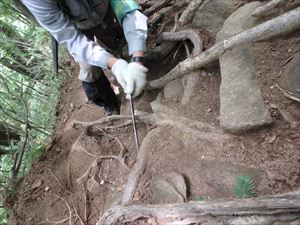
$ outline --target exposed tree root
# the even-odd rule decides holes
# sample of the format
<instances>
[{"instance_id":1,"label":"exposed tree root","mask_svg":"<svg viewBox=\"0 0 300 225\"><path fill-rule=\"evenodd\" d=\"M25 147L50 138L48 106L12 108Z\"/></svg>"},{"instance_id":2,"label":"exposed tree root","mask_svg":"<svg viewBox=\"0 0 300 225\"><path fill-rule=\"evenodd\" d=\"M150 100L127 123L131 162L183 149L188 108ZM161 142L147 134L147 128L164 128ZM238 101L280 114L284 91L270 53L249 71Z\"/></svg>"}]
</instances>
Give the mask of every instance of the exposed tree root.
<instances>
[{"instance_id":1,"label":"exposed tree root","mask_svg":"<svg viewBox=\"0 0 300 225\"><path fill-rule=\"evenodd\" d=\"M87 179L88 178L91 171L91 170L97 166L99 160L108 159L114 159L118 161L124 169L125 169L129 172L131 171L125 162L124 154L125 148L125 147L119 138L113 136L108 134L102 130L102 134L117 141L120 147L120 151L118 155L111 155L99 156L91 153L86 150L82 145L82 143L80 143L80 146L83 151L87 154L95 158L95 160L87 171L79 178L77 180L78 183L83 184Z\"/></svg>"},{"instance_id":2,"label":"exposed tree root","mask_svg":"<svg viewBox=\"0 0 300 225\"><path fill-rule=\"evenodd\" d=\"M143 11L145 12L143 12L146 16L150 17L152 14L165 7L172 1L170 0L160 0L162 1L158 1L149 8Z\"/></svg>"},{"instance_id":3,"label":"exposed tree root","mask_svg":"<svg viewBox=\"0 0 300 225\"><path fill-rule=\"evenodd\" d=\"M194 16L196 11L204 1L205 0L192 0L194 1L190 1L189 5L186 8L181 15L179 19L179 23L182 25L184 25L190 22Z\"/></svg>"},{"instance_id":4,"label":"exposed tree root","mask_svg":"<svg viewBox=\"0 0 300 225\"><path fill-rule=\"evenodd\" d=\"M151 135L156 130L152 130L147 134L142 143L141 146L134 168L130 174L129 175L126 186L125 185L124 193L122 199L122 205L126 205L130 203L135 193L135 191L139 183L140 179L143 174L147 164L147 150L148 150L147 146L150 145L152 140Z\"/></svg>"},{"instance_id":5,"label":"exposed tree root","mask_svg":"<svg viewBox=\"0 0 300 225\"><path fill-rule=\"evenodd\" d=\"M136 116L137 121L147 124L154 125L170 125L175 127L179 130L199 139L215 143L219 143L227 140L233 136L221 133L223 132L208 124L202 122L191 120L185 117L175 116L171 114L153 113L154 114L140 115ZM129 175L127 183L125 187L124 194L122 200L122 204L125 205L129 204L132 200L133 196L146 167L147 161L147 146L151 144L151 134L156 131L154 129L147 134L142 143L141 148L138 154L136 163L133 170ZM100 120L92 122L75 122L73 126L82 129L89 128L90 132L103 132L101 125L109 123L107 122L118 120L127 119L131 116L118 115L120 116L114 116L103 118ZM124 164L122 150L119 156L97 156L88 152L84 148L83 150L89 154L97 159L114 158L120 161L122 165ZM92 168L97 165L94 163L83 176L78 179L78 182L81 182L88 177ZM157 108L155 112L159 111L162 106L159 97L156 101L151 103L152 108L155 109L152 104L156 104Z\"/></svg>"},{"instance_id":6,"label":"exposed tree root","mask_svg":"<svg viewBox=\"0 0 300 225\"><path fill-rule=\"evenodd\" d=\"M193 56L199 55L203 50L203 43L201 38L198 34L198 33L193 30L179 30L181 31L173 32L163 32L158 38L158 43L160 43L164 41L180 41L189 40L193 43L194 47L193 52Z\"/></svg>"},{"instance_id":7,"label":"exposed tree root","mask_svg":"<svg viewBox=\"0 0 300 225\"><path fill-rule=\"evenodd\" d=\"M78 130L82 130L90 128L95 126L96 125L102 125L101 129L102 127L103 129L103 125L116 121L118 121L122 119L131 119L131 117L130 116L120 115L111 115L113 116L104 117L98 120L90 122L88 122L74 121L73 125L73 129L74 128Z\"/></svg>"},{"instance_id":8,"label":"exposed tree root","mask_svg":"<svg viewBox=\"0 0 300 225\"><path fill-rule=\"evenodd\" d=\"M294 95L293 93L288 91L289 90L286 90L278 85L275 85L283 94L284 95L288 98L292 100L296 101L300 103L300 99L295 96Z\"/></svg>"},{"instance_id":9,"label":"exposed tree root","mask_svg":"<svg viewBox=\"0 0 300 225\"><path fill-rule=\"evenodd\" d=\"M67 218L57 221L52 221L48 220L40 222L39 224L46 224L44 223L48 224L51 223L49 224L54 224L56 225L61 224L67 222L69 222L69 225L70 225L74 224L72 222L72 217L75 215L72 215L72 211L71 208L68 203L65 199L53 193L49 193L52 195L64 202L68 209L69 213L69 218Z\"/></svg>"},{"instance_id":10,"label":"exposed tree root","mask_svg":"<svg viewBox=\"0 0 300 225\"><path fill-rule=\"evenodd\" d=\"M274 8L276 8L276 7L286 1L284 0L272 0L270 1L266 4L262 6L257 8L251 15L251 16L256 17L260 17L264 16L264 14L268 12Z\"/></svg>"},{"instance_id":11,"label":"exposed tree root","mask_svg":"<svg viewBox=\"0 0 300 225\"><path fill-rule=\"evenodd\" d=\"M185 204L151 205L140 205L116 206L106 211L106 212L98 222L96 225L109 225L119 223L128 224L142 218L146 220L150 219L155 221L159 224L172 224L181 225L194 224L231 225L251 224L260 225L275 224L277 222L284 222L284 224L299 224L300 218L300 191L299 191L289 193L280 195L274 195L257 198L233 200L224 200L204 202L192 202Z\"/></svg>"},{"instance_id":12,"label":"exposed tree root","mask_svg":"<svg viewBox=\"0 0 300 225\"><path fill-rule=\"evenodd\" d=\"M154 114L140 115L136 115L137 122L140 122L145 124L154 126L163 125L170 125L176 127L182 131L194 136L202 140L218 143L226 141L234 136L228 134L224 134L222 130L216 128L210 125L209 124L179 116L168 114L160 113L152 113ZM102 125L112 121L120 120L125 119L129 119L130 116L121 115L112 116L103 118L99 120L92 122L74 122L74 128L84 129L88 127L91 132L97 134L103 131ZM158 102L156 102L156 108L157 112L163 107L167 107L162 105Z\"/></svg>"},{"instance_id":13,"label":"exposed tree root","mask_svg":"<svg viewBox=\"0 0 300 225\"><path fill-rule=\"evenodd\" d=\"M231 37L225 40L217 42L216 44L209 49L205 51L198 56L194 58L189 58L180 63L169 72L165 75L159 79L151 81L147 83L147 89L156 89L164 87L167 83L173 80L186 74L196 70L218 59L225 51L246 43L264 40L286 33L294 31L300 28L300 7L299 7L275 18L242 32Z\"/></svg>"},{"instance_id":14,"label":"exposed tree root","mask_svg":"<svg viewBox=\"0 0 300 225\"><path fill-rule=\"evenodd\" d=\"M177 45L177 43L175 42L170 42L166 41L168 42L164 42L155 48L147 50L147 59L160 59L165 57L169 55L174 49Z\"/></svg>"}]
</instances>

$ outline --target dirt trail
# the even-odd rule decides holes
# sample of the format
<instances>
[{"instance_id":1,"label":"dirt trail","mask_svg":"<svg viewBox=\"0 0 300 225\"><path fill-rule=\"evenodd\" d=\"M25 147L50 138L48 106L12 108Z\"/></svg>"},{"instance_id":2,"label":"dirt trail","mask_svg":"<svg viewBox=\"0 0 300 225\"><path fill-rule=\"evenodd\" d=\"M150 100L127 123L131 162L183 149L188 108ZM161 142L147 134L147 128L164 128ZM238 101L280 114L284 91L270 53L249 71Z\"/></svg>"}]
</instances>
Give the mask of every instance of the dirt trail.
<instances>
[{"instance_id":1,"label":"dirt trail","mask_svg":"<svg viewBox=\"0 0 300 225\"><path fill-rule=\"evenodd\" d=\"M286 98L275 86L280 80L281 71L294 54L300 51L299 32L290 36L252 45L257 71L256 76L262 89L262 95L271 113L273 122L272 126L238 135L229 135L228 139L199 138L202 135L193 135L187 130L169 125L149 126L137 124L141 142L151 129L150 146L147 146L149 154L148 164L135 196L135 201L149 203L152 195L150 180L161 173L176 172L183 175L187 186L187 200L195 200L200 196L210 199L234 197L232 187L237 175L249 175L255 180L257 195L281 193L298 189L300 184L300 105ZM87 132L81 133L72 127L74 120L83 121L93 121L102 118L104 114L102 109L92 104L88 104L80 83L77 78L78 66L72 62L70 77L63 83L60 103L57 110L58 118L55 138L53 144L39 161L34 164L31 173L24 178L10 212L9 225L21 225L54 224L59 221L63 224L95 224L107 208L112 204L118 204L128 175L128 168L114 158L95 160L95 156L119 155L121 148L116 138L117 136L124 146L125 165L132 169L135 158L133 133L130 125L117 129L108 128L102 133L92 136ZM196 73L198 77L194 91L185 104L181 104L183 89L175 89L183 84L181 80L175 81L167 98L166 89L160 92L161 96L160 103L169 109L169 115L175 114L193 120L200 121L211 127L211 137L221 137L219 122L219 88L221 80L219 67L217 63ZM135 101L136 111L151 112L150 102L154 101L159 93L152 90ZM122 114L129 115L128 102L122 97Z\"/></svg>"}]
</instances>

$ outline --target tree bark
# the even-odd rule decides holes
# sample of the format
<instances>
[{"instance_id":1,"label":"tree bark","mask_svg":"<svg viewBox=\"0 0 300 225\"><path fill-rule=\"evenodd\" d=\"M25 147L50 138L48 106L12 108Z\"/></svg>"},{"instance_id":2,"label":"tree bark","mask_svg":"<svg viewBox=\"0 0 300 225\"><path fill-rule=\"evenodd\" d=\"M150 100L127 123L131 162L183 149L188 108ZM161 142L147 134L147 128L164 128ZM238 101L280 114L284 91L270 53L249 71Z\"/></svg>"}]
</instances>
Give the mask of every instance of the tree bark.
<instances>
[{"instance_id":1,"label":"tree bark","mask_svg":"<svg viewBox=\"0 0 300 225\"><path fill-rule=\"evenodd\" d=\"M4 56L0 58L0 64L12 70L27 76L34 78L37 74L34 74L30 68L34 66L35 62L28 63L28 58L26 58L28 48L30 48L30 44L23 38L8 24L0 20L0 31L3 36L0 42L1 46L1 50L4 52Z\"/></svg>"},{"instance_id":2,"label":"tree bark","mask_svg":"<svg viewBox=\"0 0 300 225\"><path fill-rule=\"evenodd\" d=\"M179 23L182 25L184 25L188 23L192 20L194 16L196 11L204 1L205 0L192 0L194 1L190 1L189 5L186 8L181 15L179 19Z\"/></svg>"},{"instance_id":3,"label":"tree bark","mask_svg":"<svg viewBox=\"0 0 300 225\"><path fill-rule=\"evenodd\" d=\"M10 140L20 140L20 136L17 132L6 126L2 124L0 124L0 145L7 146L11 145L10 144ZM0 154L1 156L1 152Z\"/></svg>"},{"instance_id":4,"label":"tree bark","mask_svg":"<svg viewBox=\"0 0 300 225\"><path fill-rule=\"evenodd\" d=\"M297 191L280 195L274 195L256 198L232 200L223 200L207 202L191 202L184 204L150 205L144 205L116 206L106 211L96 225L106 224L104 225L117 224L123 224L141 220L146 221L155 221L155 224L168 224L185 225L189 224L216 225L246 225L293 224L299 224L300 220L300 190Z\"/></svg>"},{"instance_id":5,"label":"tree bark","mask_svg":"<svg viewBox=\"0 0 300 225\"><path fill-rule=\"evenodd\" d=\"M251 16L255 17L259 17L263 16L263 15L271 10L284 2L286 1L284 0L271 0L271 1L262 6L257 8L251 15Z\"/></svg>"}]
</instances>

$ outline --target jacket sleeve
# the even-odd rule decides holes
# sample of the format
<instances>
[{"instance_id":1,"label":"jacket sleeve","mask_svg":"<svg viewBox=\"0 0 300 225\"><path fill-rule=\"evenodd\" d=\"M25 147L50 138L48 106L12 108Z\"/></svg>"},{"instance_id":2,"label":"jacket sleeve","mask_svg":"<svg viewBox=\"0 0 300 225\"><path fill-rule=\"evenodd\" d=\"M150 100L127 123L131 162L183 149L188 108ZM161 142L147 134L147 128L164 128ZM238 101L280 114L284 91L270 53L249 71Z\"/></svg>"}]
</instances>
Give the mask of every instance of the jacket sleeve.
<instances>
[{"instance_id":1,"label":"jacket sleeve","mask_svg":"<svg viewBox=\"0 0 300 225\"><path fill-rule=\"evenodd\" d=\"M122 26L123 26L124 33L126 40L128 44L128 50L130 56L133 52L138 51L146 51L147 27L147 22L148 18L139 11L138 10L134 10L133 12L127 13L123 20Z\"/></svg>"},{"instance_id":2,"label":"jacket sleeve","mask_svg":"<svg viewBox=\"0 0 300 225\"><path fill-rule=\"evenodd\" d=\"M88 40L86 36L80 33L70 21L63 11L58 6L57 0L23 0L24 5L27 7L36 18L40 25L50 32L57 41L64 46L67 47L70 53L74 58L78 62L83 62L92 65L98 66L103 68L107 68L107 60L112 56L101 47L92 41Z\"/></svg>"}]
</instances>

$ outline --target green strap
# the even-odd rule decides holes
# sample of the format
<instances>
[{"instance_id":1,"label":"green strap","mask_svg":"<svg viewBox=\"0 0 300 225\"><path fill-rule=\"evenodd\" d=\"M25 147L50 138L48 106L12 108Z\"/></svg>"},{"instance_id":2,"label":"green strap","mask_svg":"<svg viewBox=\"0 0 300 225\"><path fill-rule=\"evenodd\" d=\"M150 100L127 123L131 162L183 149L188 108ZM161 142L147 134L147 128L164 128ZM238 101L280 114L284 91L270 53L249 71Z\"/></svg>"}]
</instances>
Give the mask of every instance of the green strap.
<instances>
[{"instance_id":1,"label":"green strap","mask_svg":"<svg viewBox=\"0 0 300 225\"><path fill-rule=\"evenodd\" d=\"M122 24L123 19L126 14L134 10L139 10L140 8L139 4L134 0L110 0L110 3L114 12L115 13L119 23Z\"/></svg>"}]
</instances>

